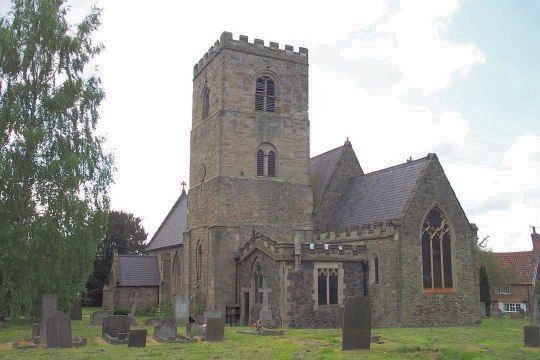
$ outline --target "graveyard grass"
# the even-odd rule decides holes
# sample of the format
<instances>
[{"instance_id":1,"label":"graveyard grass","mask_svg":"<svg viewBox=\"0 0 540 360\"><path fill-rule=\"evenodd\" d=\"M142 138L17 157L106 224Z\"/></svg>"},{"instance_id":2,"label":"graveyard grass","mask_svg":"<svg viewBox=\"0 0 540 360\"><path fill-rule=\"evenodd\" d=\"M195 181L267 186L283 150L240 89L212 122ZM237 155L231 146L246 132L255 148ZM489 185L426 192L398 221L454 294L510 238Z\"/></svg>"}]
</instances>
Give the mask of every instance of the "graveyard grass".
<instances>
[{"instance_id":1,"label":"graveyard grass","mask_svg":"<svg viewBox=\"0 0 540 360\"><path fill-rule=\"evenodd\" d=\"M80 336L88 338L88 346L80 348L39 350L31 349L11 349L11 342L18 339L30 338L32 321L22 320L11 323L0 329L0 359L132 359L149 358L164 359L168 358L187 359L353 359L361 358L372 359L540 359L540 349L523 348L523 319L486 319L478 326L446 328L415 328L373 329L373 335L381 335L384 344L372 344L371 350L341 351L341 331L337 329L285 329L285 336L281 337L263 336L238 333L239 327L226 327L224 342L216 343L162 344L149 339L146 348L129 348L125 345L108 345L101 340L101 326L89 324L89 314L98 309L92 308L83 308L83 321L72 321L73 336ZM139 325L148 317L138 316ZM179 333L184 334L186 329L179 327ZM147 327L150 335L154 328Z\"/></svg>"}]
</instances>

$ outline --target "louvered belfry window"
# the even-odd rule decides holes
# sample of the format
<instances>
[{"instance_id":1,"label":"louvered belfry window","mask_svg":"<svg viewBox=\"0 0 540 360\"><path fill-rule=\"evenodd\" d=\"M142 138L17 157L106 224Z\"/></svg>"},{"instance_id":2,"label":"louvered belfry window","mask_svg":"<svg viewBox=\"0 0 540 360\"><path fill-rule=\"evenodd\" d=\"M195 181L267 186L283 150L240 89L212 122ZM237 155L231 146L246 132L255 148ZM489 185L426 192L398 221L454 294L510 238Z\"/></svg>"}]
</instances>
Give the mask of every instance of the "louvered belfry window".
<instances>
[{"instance_id":1,"label":"louvered belfry window","mask_svg":"<svg viewBox=\"0 0 540 360\"><path fill-rule=\"evenodd\" d=\"M263 150L258 150L257 155L257 176L264 176L264 154Z\"/></svg>"},{"instance_id":2,"label":"louvered belfry window","mask_svg":"<svg viewBox=\"0 0 540 360\"><path fill-rule=\"evenodd\" d=\"M447 220L444 215L438 207L434 207L429 213L424 221L422 229L422 249L423 271L423 283L424 289L435 291L439 290L452 289L453 285L450 228Z\"/></svg>"},{"instance_id":3,"label":"louvered belfry window","mask_svg":"<svg viewBox=\"0 0 540 360\"><path fill-rule=\"evenodd\" d=\"M255 110L274 112L275 108L276 99L275 84L274 80L268 76L262 76L257 79L256 83L255 106Z\"/></svg>"},{"instance_id":4,"label":"louvered belfry window","mask_svg":"<svg viewBox=\"0 0 540 360\"><path fill-rule=\"evenodd\" d=\"M275 153L272 151L271 150L268 154L268 176L271 177L275 177Z\"/></svg>"}]
</instances>

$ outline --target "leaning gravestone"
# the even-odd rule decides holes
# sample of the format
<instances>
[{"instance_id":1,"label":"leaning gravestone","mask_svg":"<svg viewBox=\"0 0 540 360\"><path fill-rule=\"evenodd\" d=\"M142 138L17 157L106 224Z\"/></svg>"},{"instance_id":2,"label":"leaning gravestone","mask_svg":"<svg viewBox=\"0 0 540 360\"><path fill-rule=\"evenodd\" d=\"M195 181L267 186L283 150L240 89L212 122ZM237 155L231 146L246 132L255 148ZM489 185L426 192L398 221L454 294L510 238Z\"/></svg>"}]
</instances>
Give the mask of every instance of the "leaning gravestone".
<instances>
[{"instance_id":1,"label":"leaning gravestone","mask_svg":"<svg viewBox=\"0 0 540 360\"><path fill-rule=\"evenodd\" d=\"M128 342L128 347L146 347L147 329L140 329L136 330L130 330Z\"/></svg>"},{"instance_id":2,"label":"leaning gravestone","mask_svg":"<svg viewBox=\"0 0 540 360\"><path fill-rule=\"evenodd\" d=\"M363 349L370 349L371 331L371 301L369 297L357 296L353 296L346 301L343 314L342 331L342 350Z\"/></svg>"},{"instance_id":3,"label":"leaning gravestone","mask_svg":"<svg viewBox=\"0 0 540 360\"><path fill-rule=\"evenodd\" d=\"M45 327L47 335L46 343L48 348L70 348L72 344L71 321L70 317L60 311L55 311L45 322Z\"/></svg>"},{"instance_id":4,"label":"leaning gravestone","mask_svg":"<svg viewBox=\"0 0 540 360\"><path fill-rule=\"evenodd\" d=\"M71 312L70 316L71 320L82 320L82 303L80 298L77 298L74 302Z\"/></svg>"},{"instance_id":5,"label":"leaning gravestone","mask_svg":"<svg viewBox=\"0 0 540 360\"><path fill-rule=\"evenodd\" d=\"M174 307L174 309L176 324L184 324L188 322L189 316L189 302L188 298L184 295L180 295L175 298Z\"/></svg>"},{"instance_id":6,"label":"leaning gravestone","mask_svg":"<svg viewBox=\"0 0 540 360\"><path fill-rule=\"evenodd\" d=\"M224 327L225 323L223 318L219 317L207 317L206 328L206 340L212 342L223 341L224 337Z\"/></svg>"}]
</instances>

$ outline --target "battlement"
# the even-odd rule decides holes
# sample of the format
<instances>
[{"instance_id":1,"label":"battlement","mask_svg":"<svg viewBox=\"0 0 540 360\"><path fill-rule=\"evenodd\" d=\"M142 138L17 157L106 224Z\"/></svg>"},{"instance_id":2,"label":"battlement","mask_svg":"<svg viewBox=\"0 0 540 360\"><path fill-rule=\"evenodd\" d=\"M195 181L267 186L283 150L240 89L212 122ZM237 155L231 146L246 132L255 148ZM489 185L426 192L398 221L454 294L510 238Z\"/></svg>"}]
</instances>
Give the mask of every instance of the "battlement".
<instances>
[{"instance_id":1,"label":"battlement","mask_svg":"<svg viewBox=\"0 0 540 360\"><path fill-rule=\"evenodd\" d=\"M308 63L308 49L303 47L299 47L296 53L292 45L286 45L281 50L279 43L270 41L266 47L264 40L256 38L250 43L248 37L241 34L237 40L233 39L232 33L228 32L223 32L219 40L215 42L194 67L194 71L193 75L195 79L213 59L224 49L229 49L243 52L261 56L265 56L292 62L306 64Z\"/></svg>"},{"instance_id":2,"label":"battlement","mask_svg":"<svg viewBox=\"0 0 540 360\"><path fill-rule=\"evenodd\" d=\"M318 241L332 241L336 240L345 241L350 240L350 241L394 236L395 228L393 222L378 222L376 223L367 225L350 227L348 228L323 230L316 233L314 238Z\"/></svg>"}]
</instances>

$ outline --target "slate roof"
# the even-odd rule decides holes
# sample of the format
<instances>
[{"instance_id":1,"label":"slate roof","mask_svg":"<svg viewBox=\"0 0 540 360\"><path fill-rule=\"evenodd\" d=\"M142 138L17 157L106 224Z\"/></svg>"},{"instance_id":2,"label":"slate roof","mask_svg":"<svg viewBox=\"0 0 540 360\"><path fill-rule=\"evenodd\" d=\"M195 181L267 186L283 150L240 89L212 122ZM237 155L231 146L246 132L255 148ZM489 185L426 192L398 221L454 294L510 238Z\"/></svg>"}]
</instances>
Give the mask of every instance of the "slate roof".
<instances>
[{"instance_id":1,"label":"slate roof","mask_svg":"<svg viewBox=\"0 0 540 360\"><path fill-rule=\"evenodd\" d=\"M188 197L184 190L171 209L166 217L146 247L149 251L164 248L181 245L183 244L183 233L187 231L187 209Z\"/></svg>"},{"instance_id":2,"label":"slate roof","mask_svg":"<svg viewBox=\"0 0 540 360\"><path fill-rule=\"evenodd\" d=\"M515 276L514 284L521 284L526 285L535 283L534 279L538 263L538 257L534 257L532 251L525 251L521 252L515 252L493 253L499 261L502 267Z\"/></svg>"},{"instance_id":3,"label":"slate roof","mask_svg":"<svg viewBox=\"0 0 540 360\"><path fill-rule=\"evenodd\" d=\"M358 176L350 180L348 187L335 209L328 228L340 228L358 226L399 219L406 203L413 191L428 157L419 159L384 169Z\"/></svg>"},{"instance_id":4,"label":"slate roof","mask_svg":"<svg viewBox=\"0 0 540 360\"><path fill-rule=\"evenodd\" d=\"M312 181L314 201L315 208L319 205L321 198L326 187L339 160L344 147L341 146L316 156L310 159L310 177Z\"/></svg>"},{"instance_id":5,"label":"slate roof","mask_svg":"<svg viewBox=\"0 0 540 360\"><path fill-rule=\"evenodd\" d=\"M118 258L119 271L118 278L119 283L118 286L160 286L160 277L157 257L148 255L119 255Z\"/></svg>"}]
</instances>

